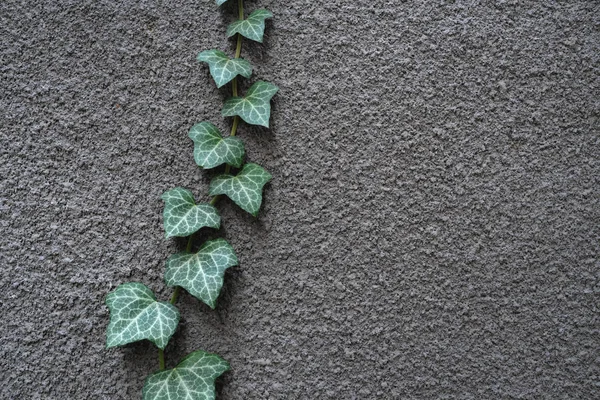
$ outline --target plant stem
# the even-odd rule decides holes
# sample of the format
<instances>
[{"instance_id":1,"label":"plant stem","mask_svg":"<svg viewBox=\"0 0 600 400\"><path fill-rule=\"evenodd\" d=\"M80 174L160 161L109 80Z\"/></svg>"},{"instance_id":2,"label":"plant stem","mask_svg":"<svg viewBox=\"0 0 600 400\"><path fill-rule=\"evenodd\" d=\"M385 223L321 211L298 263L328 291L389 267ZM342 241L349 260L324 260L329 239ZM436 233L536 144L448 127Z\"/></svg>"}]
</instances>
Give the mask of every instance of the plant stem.
<instances>
[{"instance_id":1,"label":"plant stem","mask_svg":"<svg viewBox=\"0 0 600 400\"><path fill-rule=\"evenodd\" d=\"M164 371L165 367L165 357L163 349L158 349L159 369ZM170 302L173 305L175 305L178 299L180 291L180 286L176 286L171 297ZM186 252L190 252L192 248L194 233L188 237L188 240L186 248Z\"/></svg>"},{"instance_id":2,"label":"plant stem","mask_svg":"<svg viewBox=\"0 0 600 400\"><path fill-rule=\"evenodd\" d=\"M235 55L235 58L239 58L241 54L242 44L242 35L238 33L237 36L237 43ZM238 0L238 20L244 20L244 9L243 0Z\"/></svg>"},{"instance_id":3,"label":"plant stem","mask_svg":"<svg viewBox=\"0 0 600 400\"><path fill-rule=\"evenodd\" d=\"M242 36L239 32L237 35L237 41L235 54L234 58L240 58L241 54L242 46ZM238 19L243 21L244 17L244 11L243 0L238 0ZM232 81L232 93L233 97L238 97L238 87L237 76ZM236 136L237 127L239 122L239 116L235 115L234 120L230 136Z\"/></svg>"},{"instance_id":4,"label":"plant stem","mask_svg":"<svg viewBox=\"0 0 600 400\"><path fill-rule=\"evenodd\" d=\"M230 135L231 136L235 136L237 131L237 129L239 122L239 117L237 114L234 118L232 128Z\"/></svg>"},{"instance_id":5,"label":"plant stem","mask_svg":"<svg viewBox=\"0 0 600 400\"><path fill-rule=\"evenodd\" d=\"M242 35L238 33L237 36L237 42L235 54L234 59L240 58L242 46ZM235 78L232 81L232 91L233 97L237 97L238 96L238 92L237 77L233 77ZM243 10L242 13L242 17L239 19L243 19ZM241 5L243 0L240 0Z\"/></svg>"},{"instance_id":6,"label":"plant stem","mask_svg":"<svg viewBox=\"0 0 600 400\"><path fill-rule=\"evenodd\" d=\"M237 41L235 54L235 58L240 58L242 47L242 35L238 33L237 36ZM165 360L164 351L160 349L158 350L159 366L160 370L165 370ZM169 303L175 305L178 299L181 287L177 286L176 285ZM244 11L243 0L238 0L238 20L244 20ZM234 136L236 135L239 122L239 116L235 115L230 136ZM232 79L232 91L233 97L238 97L238 86L237 78ZM194 233L188 237L186 252L191 252L193 243ZM220 198L219 194L211 199L210 204L214 206ZM228 163L225 169L226 174L230 173L230 165Z\"/></svg>"},{"instance_id":7,"label":"plant stem","mask_svg":"<svg viewBox=\"0 0 600 400\"><path fill-rule=\"evenodd\" d=\"M159 368L160 370L164 370L165 368L165 363L164 352L162 349L158 349L159 364Z\"/></svg>"},{"instance_id":8,"label":"plant stem","mask_svg":"<svg viewBox=\"0 0 600 400\"><path fill-rule=\"evenodd\" d=\"M244 18L244 11L243 0L238 0L238 18L239 20L243 20Z\"/></svg>"},{"instance_id":9,"label":"plant stem","mask_svg":"<svg viewBox=\"0 0 600 400\"><path fill-rule=\"evenodd\" d=\"M242 46L242 36L239 32L237 35L237 41L235 54L235 58L240 58L241 54ZM235 115L234 118L230 136L236 136L237 130L239 123L239 116ZM238 19L243 21L244 17L244 9L243 0L238 0ZM235 77L232 82L232 93L233 97L238 97L238 86L237 77ZM230 166L231 165L227 164L225 170L225 174L228 174L230 171Z\"/></svg>"}]
</instances>

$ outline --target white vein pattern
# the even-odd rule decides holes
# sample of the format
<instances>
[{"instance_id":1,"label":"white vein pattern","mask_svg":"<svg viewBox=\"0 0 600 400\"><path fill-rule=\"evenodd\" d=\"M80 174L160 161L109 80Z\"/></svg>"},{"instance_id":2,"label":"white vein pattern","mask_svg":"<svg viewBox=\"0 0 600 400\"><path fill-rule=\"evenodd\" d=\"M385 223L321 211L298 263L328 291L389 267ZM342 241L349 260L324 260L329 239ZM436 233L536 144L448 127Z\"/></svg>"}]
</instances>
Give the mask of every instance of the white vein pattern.
<instances>
[{"instance_id":1,"label":"white vein pattern","mask_svg":"<svg viewBox=\"0 0 600 400\"><path fill-rule=\"evenodd\" d=\"M184 237L190 235L204 227L208 227L218 229L220 226L220 217L216 208L207 203L196 204L193 195L189 190L178 187L165 192L161 197L165 204L163 215L163 219L166 238L175 237Z\"/></svg>"},{"instance_id":2,"label":"white vein pattern","mask_svg":"<svg viewBox=\"0 0 600 400\"><path fill-rule=\"evenodd\" d=\"M226 163L234 167L239 168L242 164L245 152L243 141L235 136L231 137L223 138L217 127L208 122L202 122L193 126L188 135L194 143L194 158L197 165L203 168L208 169L216 167Z\"/></svg>"},{"instance_id":3,"label":"white vein pattern","mask_svg":"<svg viewBox=\"0 0 600 400\"><path fill-rule=\"evenodd\" d=\"M197 60L208 64L211 75L215 81L216 85L220 88L231 81L238 75L248 78L252 75L252 68L249 62L241 58L230 58L221 50L205 50L198 55Z\"/></svg>"},{"instance_id":4,"label":"white vein pattern","mask_svg":"<svg viewBox=\"0 0 600 400\"><path fill-rule=\"evenodd\" d=\"M273 17L273 14L269 11L265 9L260 9L253 12L244 20L235 21L228 26L227 31L227 36L230 37L238 33L249 39L262 43L265 27L265 20Z\"/></svg>"},{"instance_id":5,"label":"white vein pattern","mask_svg":"<svg viewBox=\"0 0 600 400\"><path fill-rule=\"evenodd\" d=\"M159 349L164 349L177 327L180 315L176 307L169 303L157 301L152 291L141 283L132 282L121 285L107 296L106 303L110 311L110 321L107 331L107 348L123 345L145 339L152 341Z\"/></svg>"},{"instance_id":6,"label":"white vein pattern","mask_svg":"<svg viewBox=\"0 0 600 400\"><path fill-rule=\"evenodd\" d=\"M174 368L169 370L158 372L151 375L147 378L143 390L143 400L213 400L215 397L215 380L222 374L230 368L229 364L217 355L198 350L189 354Z\"/></svg>"},{"instance_id":7,"label":"white vein pattern","mask_svg":"<svg viewBox=\"0 0 600 400\"><path fill-rule=\"evenodd\" d=\"M238 260L232 247L225 239L214 239L203 244L197 253L192 253L184 252L173 255L168 259L166 264L165 281L169 286L180 286L187 290L188 292L214 309L221 289L223 285L225 269L238 264Z\"/></svg>"},{"instance_id":8,"label":"white vein pattern","mask_svg":"<svg viewBox=\"0 0 600 400\"><path fill-rule=\"evenodd\" d=\"M244 165L243 169L235 176L228 174L219 175L212 179L209 190L210 195L216 195L225 194L239 206L246 211L256 217L260 209L262 201L262 193L264 185L272 178L271 174L259 165L253 163L249 163Z\"/></svg>"},{"instance_id":9,"label":"white vein pattern","mask_svg":"<svg viewBox=\"0 0 600 400\"><path fill-rule=\"evenodd\" d=\"M234 97L227 99L222 110L222 116L233 116L237 115L243 119L246 123L260 126L269 127L269 123L271 108L270 102L272 98L279 90L277 86L271 83L263 81L258 81L250 87L245 97Z\"/></svg>"}]
</instances>

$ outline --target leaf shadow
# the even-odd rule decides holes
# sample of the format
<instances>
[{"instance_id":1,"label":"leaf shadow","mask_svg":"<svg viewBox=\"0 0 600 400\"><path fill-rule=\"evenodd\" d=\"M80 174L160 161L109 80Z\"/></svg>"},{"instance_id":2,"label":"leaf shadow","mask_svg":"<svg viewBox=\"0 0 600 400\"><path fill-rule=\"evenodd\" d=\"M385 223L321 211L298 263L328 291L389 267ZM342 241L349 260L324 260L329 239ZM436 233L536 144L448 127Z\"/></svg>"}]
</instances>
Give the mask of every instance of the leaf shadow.
<instances>
[{"instance_id":1,"label":"leaf shadow","mask_svg":"<svg viewBox=\"0 0 600 400\"><path fill-rule=\"evenodd\" d=\"M145 365L147 370L146 376L159 370L158 359L158 351L156 346L148 340L142 340L122 346L123 361L126 366L125 371L140 371L141 366Z\"/></svg>"},{"instance_id":2,"label":"leaf shadow","mask_svg":"<svg viewBox=\"0 0 600 400\"><path fill-rule=\"evenodd\" d=\"M224 388L229 381L230 380L229 375L232 373L230 369L220 376L215 380L215 384L216 398L218 399L222 398Z\"/></svg>"},{"instance_id":3,"label":"leaf shadow","mask_svg":"<svg viewBox=\"0 0 600 400\"><path fill-rule=\"evenodd\" d=\"M265 21L265 28L262 43L247 40L251 42L247 47L251 47L251 51L247 53L250 54L262 64L268 64L272 57L270 52L272 45L270 33L272 29L272 23L270 18Z\"/></svg>"},{"instance_id":4,"label":"leaf shadow","mask_svg":"<svg viewBox=\"0 0 600 400\"><path fill-rule=\"evenodd\" d=\"M174 242L178 252L184 251L186 249L188 238L186 237L174 237Z\"/></svg>"},{"instance_id":5,"label":"leaf shadow","mask_svg":"<svg viewBox=\"0 0 600 400\"><path fill-rule=\"evenodd\" d=\"M219 13L223 16L229 21L237 20L238 12L238 5L237 1L227 1L226 3L218 7ZM250 15L248 14L255 10L249 9L245 6L250 3L256 3L252 0L244 0L245 16Z\"/></svg>"},{"instance_id":6,"label":"leaf shadow","mask_svg":"<svg viewBox=\"0 0 600 400\"><path fill-rule=\"evenodd\" d=\"M221 17L227 25L228 24L238 18L237 17L237 9L238 5L236 1L227 1L227 2L218 7L218 11ZM247 3L250 0L246 0Z\"/></svg>"},{"instance_id":7,"label":"leaf shadow","mask_svg":"<svg viewBox=\"0 0 600 400\"><path fill-rule=\"evenodd\" d=\"M215 239L226 236L226 231L222 220L221 225L219 229L203 228L199 231L194 234L192 238L192 245L191 252L197 252L200 247L207 241ZM182 251L186 249L187 245L187 239L186 237L184 248L183 246Z\"/></svg>"},{"instance_id":8,"label":"leaf shadow","mask_svg":"<svg viewBox=\"0 0 600 400\"><path fill-rule=\"evenodd\" d=\"M266 167L261 160L269 160L278 157L278 148L276 137L273 131L273 128L267 128L244 123L239 129L244 136L244 140L247 144L246 146L251 152L247 151L246 158L247 162L255 162L264 167Z\"/></svg>"},{"instance_id":9,"label":"leaf shadow","mask_svg":"<svg viewBox=\"0 0 600 400\"><path fill-rule=\"evenodd\" d=\"M220 292L215 310L217 316L221 324L226 324L226 319L229 314L233 300L238 290L240 281L242 280L242 267L238 265L238 266L231 267L226 270L224 276L224 282Z\"/></svg>"}]
</instances>

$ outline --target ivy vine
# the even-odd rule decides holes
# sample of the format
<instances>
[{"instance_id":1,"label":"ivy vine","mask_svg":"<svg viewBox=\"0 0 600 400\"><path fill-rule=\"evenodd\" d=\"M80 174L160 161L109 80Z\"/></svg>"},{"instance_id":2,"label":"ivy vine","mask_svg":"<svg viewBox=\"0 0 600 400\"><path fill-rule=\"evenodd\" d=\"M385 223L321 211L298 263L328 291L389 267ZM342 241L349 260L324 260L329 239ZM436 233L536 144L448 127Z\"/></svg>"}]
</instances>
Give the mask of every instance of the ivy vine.
<instances>
[{"instance_id":1,"label":"ivy vine","mask_svg":"<svg viewBox=\"0 0 600 400\"><path fill-rule=\"evenodd\" d=\"M235 136L241 120L248 124L269 127L271 100L279 89L271 83L263 81L255 82L242 97L238 93L238 77L249 78L252 73L252 65L241 57L242 37L262 43L266 19L271 18L273 13L265 9L255 10L245 19L243 0L238 0L238 19L227 27L227 37L237 36L236 48L233 58L217 49L202 51L196 59L208 65L210 73L218 88L231 83L232 97L226 100L222 110L222 117L234 117L230 136L224 137L215 125L207 121L198 123L191 128L189 135L194 144L194 161L202 169L212 169L224 166L224 171L210 180L209 195L213 198L207 203L197 203L191 191L178 187L165 192L162 196L164 203L163 217L165 238L188 237L186 250L171 256L166 262L165 283L175 288L169 302L159 301L151 290L141 283L133 282L121 284L105 298L110 312L110 320L106 336L106 344L108 348L148 339L158 347L159 371L146 378L143 390L143 400L209 400L215 398L215 380L231 367L218 355L199 350L190 353L174 368L166 370L164 350L177 328L181 316L176 306L181 288L214 310L224 279L225 270L239 263L232 246L222 238L206 241L196 252L192 251L194 234L204 228L218 229L222 221L215 205L224 194L242 209L256 217L261 207L263 187L273 176L256 163L244 163L245 155L244 142ZM223 5L228 0L216 0L217 5Z\"/></svg>"}]
</instances>

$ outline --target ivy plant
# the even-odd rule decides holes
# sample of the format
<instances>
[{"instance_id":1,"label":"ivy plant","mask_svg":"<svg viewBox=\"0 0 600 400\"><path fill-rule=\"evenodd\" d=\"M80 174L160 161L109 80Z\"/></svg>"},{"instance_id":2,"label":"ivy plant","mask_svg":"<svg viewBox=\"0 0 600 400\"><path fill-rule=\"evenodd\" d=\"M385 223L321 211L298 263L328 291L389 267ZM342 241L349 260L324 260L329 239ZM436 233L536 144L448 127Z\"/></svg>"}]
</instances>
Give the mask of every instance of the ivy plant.
<instances>
[{"instance_id":1,"label":"ivy plant","mask_svg":"<svg viewBox=\"0 0 600 400\"><path fill-rule=\"evenodd\" d=\"M106 335L106 344L108 348L143 340L151 341L158 349L158 370L146 378L142 396L143 400L210 400L215 398L215 380L230 368L229 364L218 355L199 350L190 353L173 368L166 370L164 350L177 329L180 317L176 304L182 289L210 307L215 309L223 283L226 269L238 265L238 259L232 246L223 238L208 240L194 252L194 234L203 229L219 229L222 221L215 204L225 195L243 210L257 217L262 204L264 186L273 178L266 169L255 163L247 163L244 143L236 134L241 122L269 128L272 99L279 89L274 84L264 81L256 81L243 95L238 92L238 79L251 77L253 69L249 61L241 58L243 37L262 44L266 20L274 15L266 9L255 10L245 18L243 0L238 0L238 19L230 24L226 33L228 37L236 36L236 48L233 57L218 49L211 49L200 52L196 60L207 64L210 73L218 89L231 83L231 97L225 101L221 114L225 117L233 117L231 132L225 137L215 125L208 121L199 122L190 128L189 137L193 142L193 157L196 164L204 170L215 170L207 192L212 199L199 203L189 189L177 187L167 191L161 196L164 203L163 219L165 238L188 237L186 249L167 258L164 278L166 285L174 288L170 301L159 301L151 290L141 283L133 282L121 284L105 298L111 316ZM215 0L218 7L228 0Z\"/></svg>"},{"instance_id":2,"label":"ivy plant","mask_svg":"<svg viewBox=\"0 0 600 400\"><path fill-rule=\"evenodd\" d=\"M267 82L260 81L251 86L245 97L234 97L227 99L221 112L223 116L240 116L246 123L263 126L268 128L271 108L270 103L271 98L275 95L278 90L277 86Z\"/></svg>"}]
</instances>

